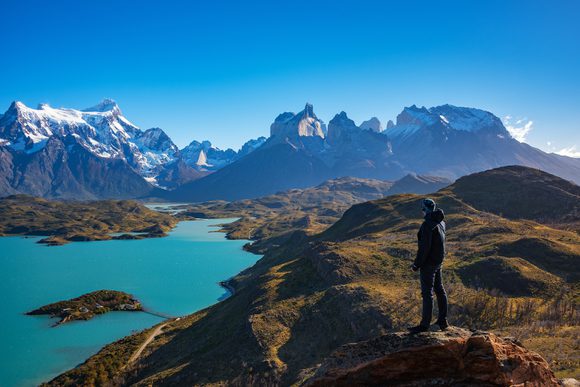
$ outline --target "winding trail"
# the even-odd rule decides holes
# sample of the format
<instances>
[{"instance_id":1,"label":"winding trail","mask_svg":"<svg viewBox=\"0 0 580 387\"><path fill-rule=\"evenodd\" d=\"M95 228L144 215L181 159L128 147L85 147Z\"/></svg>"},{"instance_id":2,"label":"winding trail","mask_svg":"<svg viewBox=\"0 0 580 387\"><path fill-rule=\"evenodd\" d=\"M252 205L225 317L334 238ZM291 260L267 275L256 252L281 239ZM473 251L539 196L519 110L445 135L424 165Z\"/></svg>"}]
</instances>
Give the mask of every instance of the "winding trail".
<instances>
[{"instance_id":1,"label":"winding trail","mask_svg":"<svg viewBox=\"0 0 580 387\"><path fill-rule=\"evenodd\" d=\"M141 345L132 355L127 362L128 363L124 366L127 367L136 360L138 359L141 354L145 349L151 342L157 336L161 333L163 328L171 322L178 321L180 320L180 318L176 318L171 321L168 321L158 326Z\"/></svg>"}]
</instances>

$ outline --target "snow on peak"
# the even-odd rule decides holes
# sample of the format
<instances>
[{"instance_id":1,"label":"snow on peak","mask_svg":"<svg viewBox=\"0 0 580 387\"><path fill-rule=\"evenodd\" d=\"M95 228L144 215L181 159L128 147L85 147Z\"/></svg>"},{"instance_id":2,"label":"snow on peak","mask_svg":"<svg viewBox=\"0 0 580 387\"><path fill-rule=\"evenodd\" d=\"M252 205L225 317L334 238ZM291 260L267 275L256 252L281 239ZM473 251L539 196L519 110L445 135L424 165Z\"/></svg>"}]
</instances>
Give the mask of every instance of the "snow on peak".
<instances>
[{"instance_id":1,"label":"snow on peak","mask_svg":"<svg viewBox=\"0 0 580 387\"><path fill-rule=\"evenodd\" d=\"M252 152L262 146L267 140L267 138L263 136L260 137L256 139L252 139L243 144L241 148L238 152L238 157L244 156Z\"/></svg>"},{"instance_id":2,"label":"snow on peak","mask_svg":"<svg viewBox=\"0 0 580 387\"><path fill-rule=\"evenodd\" d=\"M484 130L490 130L502 134L506 131L500 119L491 113L483 110L472 108L455 106L447 104L427 109L424 107L419 108L415 104L410 107L405 107L402 113L397 116L397 124L387 129L387 134L392 137L397 137L401 138L406 137L424 128L435 126L446 128L452 130L472 132L478 132Z\"/></svg>"},{"instance_id":3,"label":"snow on peak","mask_svg":"<svg viewBox=\"0 0 580 387\"><path fill-rule=\"evenodd\" d=\"M5 115L0 117L0 138L7 140L5 144L17 151L33 153L43 148L52 136L66 137L71 135L82 146L89 151L99 157L106 158L119 158L125 160L144 177L149 178L156 176L161 165L174 159L178 149L164 132L158 128L151 129L144 132L123 117L117 105L113 100L106 99L90 109L80 110L64 108L54 108L45 103L39 105L37 109L30 108L20 102L14 102Z\"/></svg>"},{"instance_id":4,"label":"snow on peak","mask_svg":"<svg viewBox=\"0 0 580 387\"><path fill-rule=\"evenodd\" d=\"M84 109L83 111L86 112L103 112L112 111L116 109L119 110L117 103L113 100L109 98L106 98L96 105L89 108Z\"/></svg>"},{"instance_id":5,"label":"snow on peak","mask_svg":"<svg viewBox=\"0 0 580 387\"><path fill-rule=\"evenodd\" d=\"M180 155L183 161L189 166L199 170L216 170L232 162L238 157L238 153L231 149L222 150L212 145L210 141L204 141L200 142L194 140L187 146L180 151Z\"/></svg>"},{"instance_id":6,"label":"snow on peak","mask_svg":"<svg viewBox=\"0 0 580 387\"><path fill-rule=\"evenodd\" d=\"M433 107L429 109L432 114L438 115L441 121L446 124L452 129L473 132L488 129L500 129L504 127L500 119L491 113L480 109L453 106L453 105L446 104L441 106Z\"/></svg>"}]
</instances>

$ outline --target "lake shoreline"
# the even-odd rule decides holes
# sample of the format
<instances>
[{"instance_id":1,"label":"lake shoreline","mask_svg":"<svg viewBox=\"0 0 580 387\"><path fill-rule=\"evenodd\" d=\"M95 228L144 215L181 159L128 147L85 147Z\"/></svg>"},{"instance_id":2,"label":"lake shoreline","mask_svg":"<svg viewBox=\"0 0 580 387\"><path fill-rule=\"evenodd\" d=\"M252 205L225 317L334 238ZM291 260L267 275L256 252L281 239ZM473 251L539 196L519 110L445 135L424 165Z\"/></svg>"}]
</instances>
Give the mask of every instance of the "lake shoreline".
<instances>
[{"instance_id":1,"label":"lake shoreline","mask_svg":"<svg viewBox=\"0 0 580 387\"><path fill-rule=\"evenodd\" d=\"M262 257L242 249L245 241L227 239L223 232L217 233L223 226L237 218L210 219L182 220L163 238L148 238L138 241L111 240L107 243L70 243L60 249L47 249L36 243L40 236L20 235L6 235L0 242L5 253L0 261L0 273L4 273L1 284L5 290L20 288L5 308L6 329L0 333L0 339L6 344L0 354L6 366L0 373L0 379L8 385L31 385L48 380L84 361L109 344L158 323L159 316L146 313L151 310L172 316L188 315L230 297L235 293L235 283L229 281ZM42 305L47 305L56 300L67 300L99 289L115 289L132 294L144 303L144 313L106 313L87 321L70 321L54 329L50 317L34 318L24 313ZM204 271L209 262L213 268L206 275Z\"/></svg>"}]
</instances>

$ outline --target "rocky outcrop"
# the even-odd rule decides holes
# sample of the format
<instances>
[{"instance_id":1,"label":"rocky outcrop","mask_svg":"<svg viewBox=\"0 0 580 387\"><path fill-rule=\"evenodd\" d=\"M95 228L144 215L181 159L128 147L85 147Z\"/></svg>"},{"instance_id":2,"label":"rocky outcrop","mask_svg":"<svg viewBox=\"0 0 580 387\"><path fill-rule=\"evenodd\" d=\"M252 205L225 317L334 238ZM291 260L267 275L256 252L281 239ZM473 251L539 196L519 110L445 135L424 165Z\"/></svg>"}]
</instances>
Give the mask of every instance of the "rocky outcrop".
<instances>
[{"instance_id":1,"label":"rocky outcrop","mask_svg":"<svg viewBox=\"0 0 580 387\"><path fill-rule=\"evenodd\" d=\"M500 337L488 332L470 331L458 328L452 328L445 332L428 332L416 335L401 333L387 334L374 339L342 346L323 362L313 375L303 385L308 386L367 386L371 385L410 386L558 386L559 384L548 364L541 356L522 347L513 339Z\"/></svg>"},{"instance_id":2,"label":"rocky outcrop","mask_svg":"<svg viewBox=\"0 0 580 387\"><path fill-rule=\"evenodd\" d=\"M377 132L382 132L383 130L383 126L379 119L376 117L372 117L372 118L368 120L361 123L359 127L364 130L371 130Z\"/></svg>"},{"instance_id":3,"label":"rocky outcrop","mask_svg":"<svg viewBox=\"0 0 580 387\"><path fill-rule=\"evenodd\" d=\"M295 141L297 137L316 137L325 138L325 126L323 121L319 120L313 111L313 105L307 103L304 109L300 113L296 114L290 112L286 112L279 115L271 125L270 130L271 137L274 137L282 140L288 138Z\"/></svg>"}]
</instances>

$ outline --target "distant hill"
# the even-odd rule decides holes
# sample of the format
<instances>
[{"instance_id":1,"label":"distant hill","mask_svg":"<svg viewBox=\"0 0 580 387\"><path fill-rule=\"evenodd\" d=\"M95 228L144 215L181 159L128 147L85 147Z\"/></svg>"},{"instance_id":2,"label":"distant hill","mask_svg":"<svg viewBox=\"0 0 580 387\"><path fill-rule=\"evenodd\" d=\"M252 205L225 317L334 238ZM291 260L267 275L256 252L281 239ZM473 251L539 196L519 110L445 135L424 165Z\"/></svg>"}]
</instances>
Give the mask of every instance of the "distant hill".
<instances>
[{"instance_id":1,"label":"distant hill","mask_svg":"<svg viewBox=\"0 0 580 387\"><path fill-rule=\"evenodd\" d=\"M399 194L354 205L332 226L321 232L308 230L289 238L278 246L270 245L256 264L227 282L236 293L222 302L168 324L135 362L126 367L129 357L152 330L131 336L110 345L78 367L56 378L49 385L92 384L96 379L123 384L198 384L283 385L300 384L314 374L320 363L343 344L369 340L417 323L420 313L419 277L409 269L416 250L416 233L421 222L420 195ZM554 195L568 184L545 173L529 169L505 168L486 172L430 195L445 210L448 227L448 254L444 266L444 278L450 298L450 318L452 324L474 329L498 330L508 335L518 335L528 348L540 351L558 375L577 376L580 365L574 353L575 339L580 333L575 301L578 297L577 285L580 257L580 234L530 220L510 219L482 209L488 202L462 193L471 191L471 182L512 175L510 182L521 186L524 191L537 192L549 180L555 206L567 204L567 195ZM498 187L484 185L478 188L479 197L493 196ZM241 221L250 227L257 219L245 215ZM504 213L506 202L493 209ZM276 203L267 200L261 204L272 208ZM531 182L527 176L540 173L539 177Z\"/></svg>"},{"instance_id":2,"label":"distant hill","mask_svg":"<svg viewBox=\"0 0 580 387\"><path fill-rule=\"evenodd\" d=\"M472 205L481 210L494 213L512 219L528 219L548 224L574 228L580 232L578 221L580 217L580 186L543 171L519 166L510 166L462 177L445 190L461 198L465 202Z\"/></svg>"},{"instance_id":3,"label":"distant hill","mask_svg":"<svg viewBox=\"0 0 580 387\"><path fill-rule=\"evenodd\" d=\"M230 202L212 201L189 206L183 214L199 217L217 218L222 217L242 217L242 220L223 226L230 236L259 240L251 246L253 251L262 251L273 244L279 244L296 233L300 234L320 232L336 221L343 214L345 210L354 204L383 197L402 190L406 192L425 193L434 192L450 183L447 179L429 176L409 175L394 182L379 180L348 177L329 180L316 186L303 189L293 189L254 199L248 199ZM251 222L245 221L252 218Z\"/></svg>"}]
</instances>

